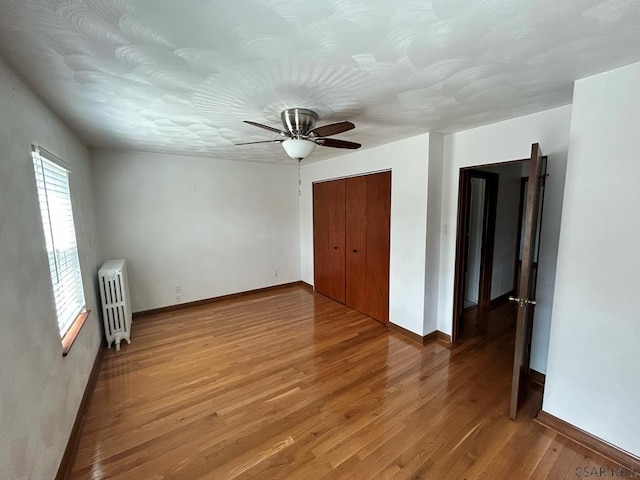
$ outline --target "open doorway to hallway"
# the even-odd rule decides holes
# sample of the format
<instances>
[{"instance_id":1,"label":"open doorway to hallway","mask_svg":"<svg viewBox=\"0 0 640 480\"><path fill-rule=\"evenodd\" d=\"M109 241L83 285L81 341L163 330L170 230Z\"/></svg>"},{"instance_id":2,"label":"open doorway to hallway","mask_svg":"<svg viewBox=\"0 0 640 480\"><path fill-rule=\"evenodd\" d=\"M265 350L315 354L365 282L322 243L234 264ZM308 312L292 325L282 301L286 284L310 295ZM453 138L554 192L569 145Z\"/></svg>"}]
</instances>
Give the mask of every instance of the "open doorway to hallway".
<instances>
[{"instance_id":1,"label":"open doorway to hallway","mask_svg":"<svg viewBox=\"0 0 640 480\"><path fill-rule=\"evenodd\" d=\"M468 330L473 323L476 332L480 326L490 327L491 317L486 315L492 307L507 300L517 302L517 312L514 317L515 328L513 374L511 389L510 417L515 420L519 407L526 398L528 381L531 377L530 366L534 310L536 303L536 285L540 238L540 230L544 199L544 186L546 182L546 159L538 143L532 144L526 183L521 180L508 182L512 185L521 184L517 211L515 198L504 185L500 189L500 174L507 178L511 175L516 179L526 165L526 161L516 161L498 165L485 165L483 169L461 168L460 174L454 291L453 342L460 343L464 330ZM475 315L465 315L465 298L469 300L469 285L474 286L472 273L479 268L478 301L476 305L468 305L466 311L471 312L475 307ZM496 250L505 238L514 248L504 253ZM505 277L509 283L498 281L501 277L493 273L502 271L501 264L511 273ZM512 214L498 216L498 205ZM476 177L485 178L486 182L473 184ZM519 283L515 276L519 270ZM477 239L474 244L474 230ZM481 202L479 207L474 201ZM474 211L478 218L474 219Z\"/></svg>"},{"instance_id":2,"label":"open doorway to hallway","mask_svg":"<svg viewBox=\"0 0 640 480\"><path fill-rule=\"evenodd\" d=\"M491 332L495 326L491 325L491 318L500 318L498 328L503 330L509 323L516 325L516 308L501 308L499 317L488 313L506 303L510 296L514 296L517 291L522 257L522 234L529 163L528 159L513 162L461 169L459 213L459 223L463 226L459 257L456 263L456 278L460 286L454 300L459 306L454 323L454 342L482 333ZM537 254L538 246L536 241L534 268L537 264Z\"/></svg>"}]
</instances>

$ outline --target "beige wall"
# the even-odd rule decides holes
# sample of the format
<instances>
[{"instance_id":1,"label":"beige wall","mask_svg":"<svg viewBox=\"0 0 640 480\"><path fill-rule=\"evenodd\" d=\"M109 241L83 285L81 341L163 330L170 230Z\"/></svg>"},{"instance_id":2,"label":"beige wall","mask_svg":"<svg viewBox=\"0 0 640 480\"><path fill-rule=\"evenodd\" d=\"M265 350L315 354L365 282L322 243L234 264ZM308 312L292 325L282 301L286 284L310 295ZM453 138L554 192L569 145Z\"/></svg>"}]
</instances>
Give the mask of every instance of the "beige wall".
<instances>
[{"instance_id":1,"label":"beige wall","mask_svg":"<svg viewBox=\"0 0 640 480\"><path fill-rule=\"evenodd\" d=\"M95 275L98 258L98 241L94 219L89 160L87 150L69 131L31 92L19 78L0 60L0 195L0 333L0 479L51 480L56 475L101 338L95 291ZM47 258L30 152L32 143L39 144L62 158L72 166L71 191L87 305L93 311L68 356L63 358L52 293Z\"/></svg>"}]
</instances>

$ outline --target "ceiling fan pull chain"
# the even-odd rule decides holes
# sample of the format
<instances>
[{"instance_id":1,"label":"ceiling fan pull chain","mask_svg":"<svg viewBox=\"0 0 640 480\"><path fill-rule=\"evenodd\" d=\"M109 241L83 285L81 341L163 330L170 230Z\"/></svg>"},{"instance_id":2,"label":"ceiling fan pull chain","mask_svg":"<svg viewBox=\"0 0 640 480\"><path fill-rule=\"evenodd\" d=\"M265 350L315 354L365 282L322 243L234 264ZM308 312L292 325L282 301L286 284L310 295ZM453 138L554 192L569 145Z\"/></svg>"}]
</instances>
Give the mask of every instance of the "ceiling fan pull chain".
<instances>
[{"instance_id":1,"label":"ceiling fan pull chain","mask_svg":"<svg viewBox=\"0 0 640 480\"><path fill-rule=\"evenodd\" d=\"M298 159L298 196L301 196L301 163L302 159Z\"/></svg>"}]
</instances>

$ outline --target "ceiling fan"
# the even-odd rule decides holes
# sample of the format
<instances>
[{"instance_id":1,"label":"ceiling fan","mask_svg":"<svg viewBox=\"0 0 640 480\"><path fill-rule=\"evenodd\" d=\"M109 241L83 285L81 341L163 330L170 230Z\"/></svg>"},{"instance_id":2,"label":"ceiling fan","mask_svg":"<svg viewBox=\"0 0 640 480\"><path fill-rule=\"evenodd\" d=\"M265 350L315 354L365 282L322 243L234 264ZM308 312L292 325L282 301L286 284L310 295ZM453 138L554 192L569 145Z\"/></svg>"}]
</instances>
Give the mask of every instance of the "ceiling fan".
<instances>
[{"instance_id":1,"label":"ceiling fan","mask_svg":"<svg viewBox=\"0 0 640 480\"><path fill-rule=\"evenodd\" d=\"M355 128L353 123L346 121L315 127L318 116L314 111L302 108L293 108L282 111L281 115L283 130L251 121L243 121L246 123L278 134L282 138L271 140L239 143L235 145L245 145L265 143L280 143L289 157L296 159L300 161L310 155L318 145L327 147L347 149L360 149L361 144L338 139L326 138Z\"/></svg>"}]
</instances>

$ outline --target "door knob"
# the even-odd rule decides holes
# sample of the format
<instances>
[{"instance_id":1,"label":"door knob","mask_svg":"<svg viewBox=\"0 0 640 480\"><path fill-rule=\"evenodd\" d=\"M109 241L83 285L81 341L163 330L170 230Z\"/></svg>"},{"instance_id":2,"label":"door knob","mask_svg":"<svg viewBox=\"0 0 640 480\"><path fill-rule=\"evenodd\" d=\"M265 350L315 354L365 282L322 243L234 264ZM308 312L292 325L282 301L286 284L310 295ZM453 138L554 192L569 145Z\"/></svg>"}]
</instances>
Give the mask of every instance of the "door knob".
<instances>
[{"instance_id":1,"label":"door knob","mask_svg":"<svg viewBox=\"0 0 640 480\"><path fill-rule=\"evenodd\" d=\"M353 249L353 253L357 253L359 251L357 249Z\"/></svg>"},{"instance_id":2,"label":"door knob","mask_svg":"<svg viewBox=\"0 0 640 480\"><path fill-rule=\"evenodd\" d=\"M338 249L338 246L335 246L333 247L335 251L336 250Z\"/></svg>"},{"instance_id":3,"label":"door knob","mask_svg":"<svg viewBox=\"0 0 640 480\"><path fill-rule=\"evenodd\" d=\"M518 308L522 308L526 305L536 305L536 301L534 300L529 300L528 298L524 298L509 296L509 300L518 303Z\"/></svg>"}]
</instances>

